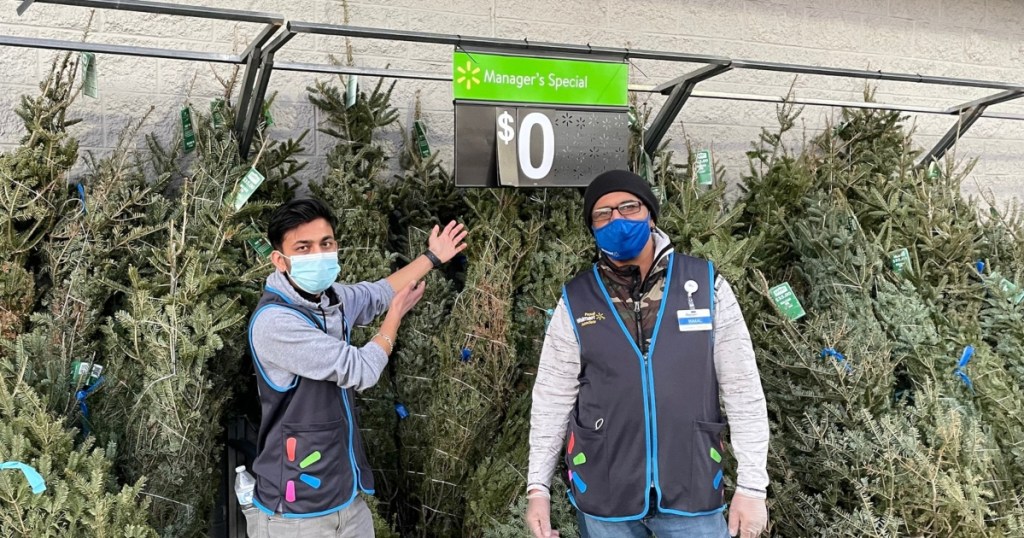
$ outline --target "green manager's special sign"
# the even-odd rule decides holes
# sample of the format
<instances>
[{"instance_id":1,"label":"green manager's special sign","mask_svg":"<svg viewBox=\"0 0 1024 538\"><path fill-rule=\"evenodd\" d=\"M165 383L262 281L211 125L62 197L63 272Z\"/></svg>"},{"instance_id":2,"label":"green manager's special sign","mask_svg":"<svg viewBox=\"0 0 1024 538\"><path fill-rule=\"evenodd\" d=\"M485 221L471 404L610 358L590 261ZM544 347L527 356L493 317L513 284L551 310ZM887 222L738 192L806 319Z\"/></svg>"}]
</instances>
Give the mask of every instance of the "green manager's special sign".
<instances>
[{"instance_id":1,"label":"green manager's special sign","mask_svg":"<svg viewBox=\"0 0 1024 538\"><path fill-rule=\"evenodd\" d=\"M457 185L469 187L570 187L585 186L598 174L609 169L628 167L628 65L621 57L592 60L505 55L456 50L453 55L452 85L455 102L455 180Z\"/></svg>"},{"instance_id":2,"label":"green manager's special sign","mask_svg":"<svg viewBox=\"0 0 1024 538\"><path fill-rule=\"evenodd\" d=\"M453 54L453 95L456 100L511 101L527 103L611 106L627 106L628 64L620 62L590 61L459 52Z\"/></svg>"}]
</instances>

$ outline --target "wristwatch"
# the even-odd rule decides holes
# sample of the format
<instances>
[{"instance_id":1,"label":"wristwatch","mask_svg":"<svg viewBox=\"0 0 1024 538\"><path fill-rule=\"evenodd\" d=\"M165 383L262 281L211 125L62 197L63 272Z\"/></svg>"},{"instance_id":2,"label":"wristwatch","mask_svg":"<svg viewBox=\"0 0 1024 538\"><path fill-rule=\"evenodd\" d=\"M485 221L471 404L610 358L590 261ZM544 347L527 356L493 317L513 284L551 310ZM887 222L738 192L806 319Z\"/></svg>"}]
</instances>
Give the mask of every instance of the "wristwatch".
<instances>
[{"instance_id":1,"label":"wristwatch","mask_svg":"<svg viewBox=\"0 0 1024 538\"><path fill-rule=\"evenodd\" d=\"M432 263L435 269L440 267L443 263L432 251L428 249L424 254Z\"/></svg>"}]
</instances>

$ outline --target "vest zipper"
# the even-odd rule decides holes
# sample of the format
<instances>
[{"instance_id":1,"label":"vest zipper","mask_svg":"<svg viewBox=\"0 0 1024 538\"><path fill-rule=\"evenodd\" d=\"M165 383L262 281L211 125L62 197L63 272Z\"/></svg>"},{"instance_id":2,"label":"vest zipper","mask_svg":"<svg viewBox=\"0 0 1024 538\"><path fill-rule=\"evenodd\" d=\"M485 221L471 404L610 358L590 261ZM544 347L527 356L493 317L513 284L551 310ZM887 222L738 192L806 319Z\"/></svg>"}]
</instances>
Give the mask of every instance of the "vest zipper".
<instances>
[{"instance_id":1,"label":"vest zipper","mask_svg":"<svg viewBox=\"0 0 1024 538\"><path fill-rule=\"evenodd\" d=\"M646 340L643 335L641 311L640 301L638 299L634 299L634 310L638 343L640 347L645 363L648 361L647 352Z\"/></svg>"}]
</instances>

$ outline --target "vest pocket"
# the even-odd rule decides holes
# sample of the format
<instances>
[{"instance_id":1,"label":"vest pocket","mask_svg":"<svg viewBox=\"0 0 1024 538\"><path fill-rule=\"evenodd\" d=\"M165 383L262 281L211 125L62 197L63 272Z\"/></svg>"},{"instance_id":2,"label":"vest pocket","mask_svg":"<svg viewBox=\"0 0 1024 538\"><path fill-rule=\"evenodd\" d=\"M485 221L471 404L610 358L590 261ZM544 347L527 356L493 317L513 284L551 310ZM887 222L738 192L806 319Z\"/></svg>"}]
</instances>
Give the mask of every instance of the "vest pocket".
<instances>
[{"instance_id":1,"label":"vest pocket","mask_svg":"<svg viewBox=\"0 0 1024 538\"><path fill-rule=\"evenodd\" d=\"M566 453L564 458L568 471L568 484L576 498L586 494L590 487L595 486L602 488L607 482L608 472L607 463L603 457L603 447L606 430L583 426L578 421L578 417L573 413L570 417L565 445Z\"/></svg>"},{"instance_id":2,"label":"vest pocket","mask_svg":"<svg viewBox=\"0 0 1024 538\"><path fill-rule=\"evenodd\" d=\"M690 486L694 501L699 510L712 510L724 504L724 485L723 466L724 450L722 440L722 432L726 427L726 423L694 421L694 427L692 465L693 473Z\"/></svg>"},{"instance_id":3,"label":"vest pocket","mask_svg":"<svg viewBox=\"0 0 1024 538\"><path fill-rule=\"evenodd\" d=\"M283 437L281 490L284 494L284 512L305 512L304 507L321 505L325 501L333 501L347 495L340 488L351 489L351 483L341 478L351 477L349 455L345 449L348 444L344 418L334 421L319 423L282 424Z\"/></svg>"}]
</instances>

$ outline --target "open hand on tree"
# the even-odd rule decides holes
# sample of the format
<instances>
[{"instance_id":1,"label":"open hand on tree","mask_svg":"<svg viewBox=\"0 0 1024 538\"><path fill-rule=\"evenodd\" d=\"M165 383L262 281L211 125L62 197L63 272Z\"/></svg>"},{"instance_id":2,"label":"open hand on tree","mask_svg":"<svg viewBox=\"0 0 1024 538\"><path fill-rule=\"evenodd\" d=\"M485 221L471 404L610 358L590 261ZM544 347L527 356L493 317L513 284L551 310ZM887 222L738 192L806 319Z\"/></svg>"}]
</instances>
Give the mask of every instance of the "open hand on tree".
<instances>
[{"instance_id":1,"label":"open hand on tree","mask_svg":"<svg viewBox=\"0 0 1024 538\"><path fill-rule=\"evenodd\" d=\"M441 231L439 226L435 225L432 230L428 242L428 248L432 252L440 259L442 263L446 263L467 247L464 241L468 233L463 224L457 222L453 220L447 224L445 228Z\"/></svg>"}]
</instances>

